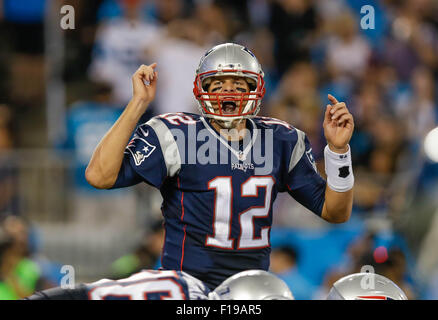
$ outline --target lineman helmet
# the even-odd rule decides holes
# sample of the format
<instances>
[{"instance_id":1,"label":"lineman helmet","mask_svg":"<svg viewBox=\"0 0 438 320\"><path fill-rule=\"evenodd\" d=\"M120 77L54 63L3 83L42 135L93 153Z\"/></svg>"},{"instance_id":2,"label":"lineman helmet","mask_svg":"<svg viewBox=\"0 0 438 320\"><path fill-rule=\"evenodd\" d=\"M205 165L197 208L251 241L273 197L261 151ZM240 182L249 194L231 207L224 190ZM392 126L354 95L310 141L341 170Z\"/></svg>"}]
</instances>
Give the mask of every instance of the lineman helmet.
<instances>
[{"instance_id":1,"label":"lineman helmet","mask_svg":"<svg viewBox=\"0 0 438 320\"><path fill-rule=\"evenodd\" d=\"M372 273L356 273L343 277L334 283L328 295L327 300L408 300L405 294L394 282L383 276Z\"/></svg>"},{"instance_id":2,"label":"lineman helmet","mask_svg":"<svg viewBox=\"0 0 438 320\"><path fill-rule=\"evenodd\" d=\"M235 274L227 279L208 295L210 300L294 300L293 294L285 282L270 272L259 270L248 270Z\"/></svg>"}]
</instances>

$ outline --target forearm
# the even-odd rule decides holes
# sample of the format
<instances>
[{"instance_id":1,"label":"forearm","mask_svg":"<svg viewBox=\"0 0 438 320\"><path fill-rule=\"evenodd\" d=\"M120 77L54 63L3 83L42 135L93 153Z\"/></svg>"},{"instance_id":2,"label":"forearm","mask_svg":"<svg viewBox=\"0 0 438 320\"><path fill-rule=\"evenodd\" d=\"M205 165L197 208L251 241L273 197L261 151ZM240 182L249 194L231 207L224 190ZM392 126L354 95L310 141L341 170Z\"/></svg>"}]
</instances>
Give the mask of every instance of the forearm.
<instances>
[{"instance_id":1,"label":"forearm","mask_svg":"<svg viewBox=\"0 0 438 320\"><path fill-rule=\"evenodd\" d=\"M350 217L352 209L353 201L353 188L345 192L339 192L332 190L327 184L325 192L325 201L324 203L321 217L325 220L332 223L342 223L348 221Z\"/></svg>"},{"instance_id":2,"label":"forearm","mask_svg":"<svg viewBox=\"0 0 438 320\"><path fill-rule=\"evenodd\" d=\"M342 148L334 149L330 144L324 149L325 167L327 178L327 182L325 192L325 200L323 208L322 216L326 221L334 223L342 223L348 221L351 213L353 202L353 194L354 178L351 160L351 156L349 146L347 145Z\"/></svg>"},{"instance_id":3,"label":"forearm","mask_svg":"<svg viewBox=\"0 0 438 320\"><path fill-rule=\"evenodd\" d=\"M109 131L104 136L96 148L88 165L85 173L87 181L93 186L100 189L104 189L112 187L116 180L123 161L124 153L125 149L134 130L144 110L144 103L136 99L132 99L127 106L119 118Z\"/></svg>"}]
</instances>

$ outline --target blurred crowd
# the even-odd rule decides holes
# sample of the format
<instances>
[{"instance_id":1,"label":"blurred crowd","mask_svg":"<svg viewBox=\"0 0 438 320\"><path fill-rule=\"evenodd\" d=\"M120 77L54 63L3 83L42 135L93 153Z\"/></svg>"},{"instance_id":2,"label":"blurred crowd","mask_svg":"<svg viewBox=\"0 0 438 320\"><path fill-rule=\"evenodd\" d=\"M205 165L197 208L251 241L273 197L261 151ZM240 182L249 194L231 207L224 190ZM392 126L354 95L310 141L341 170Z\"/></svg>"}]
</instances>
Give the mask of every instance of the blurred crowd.
<instances>
[{"instance_id":1,"label":"blurred crowd","mask_svg":"<svg viewBox=\"0 0 438 320\"><path fill-rule=\"evenodd\" d=\"M289 122L308 134L320 172L324 173L323 150L325 144L322 123L328 93L345 102L355 118L355 131L350 143L355 177L354 207L351 221L338 231L353 232L335 243L331 263L321 262L326 271L313 278L304 271L307 265L300 259L310 255L314 261L319 261L319 251L331 241L320 241L313 248L304 246L308 230L319 239L327 240L329 226L312 215L287 196L279 196L274 219L275 227L292 230L301 236L292 241L280 241L273 249L271 269L289 281L295 295L304 299L319 299L340 276L359 270L362 265L370 265L405 289L410 298L438 299L438 253L434 247L438 234L438 165L425 156L422 146L425 135L438 125L437 85L438 80L438 2L433 0L187 0L51 0L1 0L0 5L0 215L4 225L9 216L26 216L17 199L15 167L9 166L8 151L23 148L45 147L73 151L76 169L73 173L79 213L95 209L96 202L117 206L122 196L130 212L136 211L136 199L120 191L108 196L91 191L82 174L96 144L118 116L131 97L131 77L140 64L158 63L159 81L157 97L141 121L145 121L154 115L169 112L198 112L192 91L195 71L200 58L208 48L222 42L235 42L245 45L255 53L264 68L267 91L260 113ZM45 116L45 79L47 75L45 13L48 6L60 7L67 3L75 8L75 29L62 31L65 46L62 78L66 88L65 136L53 145L47 138ZM118 277L144 266L156 266L157 250L145 249L141 243L134 253L122 257L112 265L113 275ZM364 5L373 7L371 22L367 16L368 29L361 23L366 13L360 11ZM0 280L15 286L2 266ZM383 247L387 255L385 259L376 259L376 248ZM122 218L113 223L129 225L135 217ZM7 260L7 250L0 251L0 266ZM87 222L91 217L87 213L77 219ZM26 289L17 288L16 295ZM35 287L35 275L30 286Z\"/></svg>"}]
</instances>

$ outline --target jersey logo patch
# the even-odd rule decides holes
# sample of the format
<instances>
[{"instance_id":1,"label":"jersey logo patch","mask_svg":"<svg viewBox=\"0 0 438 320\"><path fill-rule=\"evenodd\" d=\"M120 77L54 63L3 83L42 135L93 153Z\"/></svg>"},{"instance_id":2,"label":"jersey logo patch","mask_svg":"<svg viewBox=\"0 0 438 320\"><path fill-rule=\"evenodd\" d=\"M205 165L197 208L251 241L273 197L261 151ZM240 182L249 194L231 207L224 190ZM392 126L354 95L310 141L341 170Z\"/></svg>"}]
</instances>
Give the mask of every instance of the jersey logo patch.
<instances>
[{"instance_id":1,"label":"jersey logo patch","mask_svg":"<svg viewBox=\"0 0 438 320\"><path fill-rule=\"evenodd\" d=\"M130 142L127 147L127 149L131 154L134 160L136 166L140 166L142 162L151 155L156 148L157 147L153 145L148 142L144 139L139 137L140 136L134 136L134 137ZM131 150L131 148L135 148L135 140L141 140L144 144L143 148L140 150Z\"/></svg>"}]
</instances>

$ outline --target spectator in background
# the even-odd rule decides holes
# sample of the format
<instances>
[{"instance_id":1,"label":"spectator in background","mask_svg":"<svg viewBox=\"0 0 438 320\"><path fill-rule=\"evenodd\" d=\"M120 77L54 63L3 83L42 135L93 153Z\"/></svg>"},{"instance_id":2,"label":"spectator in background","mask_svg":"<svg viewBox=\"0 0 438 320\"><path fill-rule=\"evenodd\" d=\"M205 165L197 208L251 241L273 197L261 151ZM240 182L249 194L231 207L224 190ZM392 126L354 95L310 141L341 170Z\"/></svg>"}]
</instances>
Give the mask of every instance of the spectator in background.
<instances>
[{"instance_id":1,"label":"spectator in background","mask_svg":"<svg viewBox=\"0 0 438 320\"><path fill-rule=\"evenodd\" d=\"M405 99L400 99L395 111L400 119L405 123L405 127L409 141L414 142L422 141L428 132L438 125L438 111L436 100L436 83L432 71L424 66L419 66L412 71L412 77L410 83L410 90L409 94L403 96Z\"/></svg>"},{"instance_id":2,"label":"spectator in background","mask_svg":"<svg viewBox=\"0 0 438 320\"><path fill-rule=\"evenodd\" d=\"M121 0L120 3L122 10L123 16L103 21L99 26L97 31L92 60L89 69L90 78L94 81L99 82L105 82L111 85L113 92L112 102L119 104L122 108L128 103L132 93L131 76L140 64L153 62L145 53L147 49L154 46L157 41L162 35L162 31L161 27L148 21L142 20L140 8L143 2L142 0Z\"/></svg>"},{"instance_id":3,"label":"spectator in background","mask_svg":"<svg viewBox=\"0 0 438 320\"><path fill-rule=\"evenodd\" d=\"M321 152L317 152L324 148L325 143L321 137L322 134L320 126L317 126L321 119L322 115L321 105L324 103L319 99L318 90L318 75L316 70L313 65L308 62L302 61L294 64L285 72L278 86L277 90L274 94L270 103L272 107L269 111L271 116L285 121L289 123L293 123L296 127L305 132L314 149L315 158L319 160L322 156Z\"/></svg>"},{"instance_id":4,"label":"spectator in background","mask_svg":"<svg viewBox=\"0 0 438 320\"><path fill-rule=\"evenodd\" d=\"M101 23L105 20L119 18L123 17L124 13L124 0L103 0L98 6L96 14L97 23ZM142 0L139 4L138 9L138 13L142 20L155 20L154 15L155 17L155 10L154 1L144 1Z\"/></svg>"},{"instance_id":5,"label":"spectator in background","mask_svg":"<svg viewBox=\"0 0 438 320\"><path fill-rule=\"evenodd\" d=\"M194 72L197 68L199 63L199 57L205 53L209 45L208 39L201 23L192 17L191 19L176 19L169 23L161 39L154 42L147 51L152 60L158 64L159 78L160 84L157 88L156 98L154 104L156 114L179 112L186 112L197 113L197 104L193 94L193 84Z\"/></svg>"},{"instance_id":6,"label":"spectator in background","mask_svg":"<svg viewBox=\"0 0 438 320\"><path fill-rule=\"evenodd\" d=\"M333 23L332 36L328 43L326 56L327 66L329 73L333 79L340 79L345 78L348 80L352 80L360 78L364 73L370 57L371 51L368 43L358 32L358 26L357 21L349 11L344 11L336 16Z\"/></svg>"},{"instance_id":7,"label":"spectator in background","mask_svg":"<svg viewBox=\"0 0 438 320\"><path fill-rule=\"evenodd\" d=\"M72 199L74 216L73 221L83 226L103 226L105 223L109 225L117 225L121 228L135 225L135 197L131 192L124 190L113 190L105 193L90 186L85 178L85 169L96 145L105 133L111 127L121 114L122 110L119 106L111 102L111 86L105 83L90 83L91 99L76 102L69 108L66 120L67 136L65 141L61 141L58 146L59 151L66 152L63 156L68 156L73 163L74 172L72 172L74 187ZM149 113L145 113L143 120L147 121Z\"/></svg>"},{"instance_id":8,"label":"spectator in background","mask_svg":"<svg viewBox=\"0 0 438 320\"><path fill-rule=\"evenodd\" d=\"M438 33L437 29L430 20L424 19L434 12L436 18L437 6L431 1L426 1L408 0L399 2L397 6L393 5L394 13L391 28L391 32L388 36L382 54L385 64L393 66L397 71L399 77L404 81L408 81L412 75L412 72L420 65L424 65L431 69L436 71L438 67L438 58L436 54L438 50Z\"/></svg>"},{"instance_id":9,"label":"spectator in background","mask_svg":"<svg viewBox=\"0 0 438 320\"><path fill-rule=\"evenodd\" d=\"M323 149L325 144L325 140L320 126L317 126L323 116L321 106L324 103L319 99L318 88L319 77L315 68L310 62L302 61L293 64L283 75L278 85L269 102L269 116L291 123L299 129L305 131L308 138L312 145L312 154L314 155L318 170L324 177L325 171L323 157ZM276 224L298 227L308 227L317 228L325 225L325 222L318 221L311 215L307 209L302 207L292 198L279 194L276 204Z\"/></svg>"},{"instance_id":10,"label":"spectator in background","mask_svg":"<svg viewBox=\"0 0 438 320\"><path fill-rule=\"evenodd\" d=\"M97 10L97 20L100 21L117 18L121 18L124 14L124 12L126 3L135 5L140 19L144 21L149 21L155 24L163 25L163 26L180 17L184 14L183 12L187 7L187 1L183 0L104 0Z\"/></svg>"},{"instance_id":11,"label":"spectator in background","mask_svg":"<svg viewBox=\"0 0 438 320\"><path fill-rule=\"evenodd\" d=\"M309 58L309 49L311 44L311 40L317 24L315 7L313 1L301 0L276 0L270 2L270 14L269 29L273 32L275 39L275 57L278 71L281 75L288 69L290 65L297 61Z\"/></svg>"},{"instance_id":12,"label":"spectator in background","mask_svg":"<svg viewBox=\"0 0 438 320\"><path fill-rule=\"evenodd\" d=\"M91 55L95 39L96 31L98 27L98 8L102 6L102 0L95 1L81 0L75 0L73 3L65 0L60 3L67 5L73 5L75 12L75 29L63 30L65 57L64 55L63 76L65 83L70 87L79 86L87 80L87 72L91 59Z\"/></svg>"},{"instance_id":13,"label":"spectator in background","mask_svg":"<svg viewBox=\"0 0 438 320\"><path fill-rule=\"evenodd\" d=\"M164 242L164 230L161 219L154 223L150 229L150 231L144 235L140 243L134 252L121 257L112 263L111 268L111 279L121 279L129 276L144 269L153 269L157 270L162 264L159 260L162 250Z\"/></svg>"},{"instance_id":14,"label":"spectator in background","mask_svg":"<svg viewBox=\"0 0 438 320\"><path fill-rule=\"evenodd\" d=\"M406 146L406 136L403 122L399 121L394 112L393 101L389 98L385 89L392 90L393 88L387 84L388 80L386 77L393 75L390 68L378 73L374 66L368 66L352 98L352 111L358 119L351 142L352 152L352 157L357 163L355 170L358 176L354 202L355 210L368 215L378 210L388 214L388 207L393 191L390 187L394 177L400 170L400 162L403 156L403 150Z\"/></svg>"},{"instance_id":15,"label":"spectator in background","mask_svg":"<svg viewBox=\"0 0 438 320\"><path fill-rule=\"evenodd\" d=\"M197 1L195 5L194 11L193 18L200 22L204 31L205 40L209 41L212 46L219 43L225 42L231 38L235 31L233 28L233 25L227 17L227 13L220 6L216 5L214 1ZM229 13L232 14L233 10Z\"/></svg>"},{"instance_id":16,"label":"spectator in background","mask_svg":"<svg viewBox=\"0 0 438 320\"><path fill-rule=\"evenodd\" d=\"M8 52L6 55L8 71L10 75L9 83L10 82L8 95L10 103L17 107L38 107L43 103L44 95L44 81L40 80L44 78L44 31L43 24L46 5L46 0L31 0L27 1L5 0L1 0L1 7L0 22L3 18L2 35L4 38L0 47L6 47Z\"/></svg>"},{"instance_id":17,"label":"spectator in background","mask_svg":"<svg viewBox=\"0 0 438 320\"><path fill-rule=\"evenodd\" d=\"M310 300L316 288L316 287L309 282L306 278L302 276L297 268L297 253L295 249L289 246L274 247L271 253L270 267L270 271L278 275L281 279L285 281L293 293L296 300Z\"/></svg>"},{"instance_id":18,"label":"spectator in background","mask_svg":"<svg viewBox=\"0 0 438 320\"><path fill-rule=\"evenodd\" d=\"M357 82L361 80L365 72L371 56L371 49L367 41L362 35L358 33L358 22L350 11L344 10L336 15L327 22L326 29L321 31L318 37L317 47L320 47L321 54L323 58L321 64L322 78L324 81L321 87L321 92L332 91L347 100L351 98Z\"/></svg>"},{"instance_id":19,"label":"spectator in background","mask_svg":"<svg viewBox=\"0 0 438 320\"><path fill-rule=\"evenodd\" d=\"M12 133L13 122L12 117L12 112L8 106L0 104L0 218L4 218L9 215L19 215L18 173L18 169L15 165L15 160L14 162L12 151L14 144Z\"/></svg>"},{"instance_id":20,"label":"spectator in background","mask_svg":"<svg viewBox=\"0 0 438 320\"><path fill-rule=\"evenodd\" d=\"M46 289L55 285L44 278L38 265L30 257L28 238L28 226L22 219L14 216L10 216L3 220L0 226L0 300L16 300L27 296L37 290Z\"/></svg>"},{"instance_id":21,"label":"spectator in background","mask_svg":"<svg viewBox=\"0 0 438 320\"><path fill-rule=\"evenodd\" d=\"M379 118L383 110L383 104L381 92L376 84L366 82L364 83L359 83L356 91L352 97L352 112L358 119L356 126L356 131L351 141L352 151L352 157L356 162L356 166L361 166L368 167L370 155L374 146L373 142L372 129L374 125L374 121Z\"/></svg>"}]
</instances>

